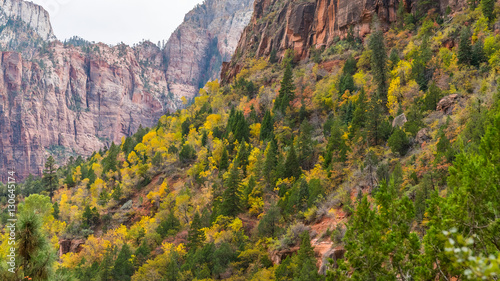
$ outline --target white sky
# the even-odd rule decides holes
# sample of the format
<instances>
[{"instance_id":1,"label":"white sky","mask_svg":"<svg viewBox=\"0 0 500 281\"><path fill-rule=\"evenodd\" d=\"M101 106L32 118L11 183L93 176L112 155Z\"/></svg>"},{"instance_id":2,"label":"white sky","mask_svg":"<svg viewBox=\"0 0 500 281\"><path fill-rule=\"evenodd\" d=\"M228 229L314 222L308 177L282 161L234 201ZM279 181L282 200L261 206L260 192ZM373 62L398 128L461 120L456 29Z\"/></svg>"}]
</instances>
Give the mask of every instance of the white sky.
<instances>
[{"instance_id":1,"label":"white sky","mask_svg":"<svg viewBox=\"0 0 500 281\"><path fill-rule=\"evenodd\" d=\"M144 39L150 40L155 44L159 41L168 39L177 26L183 21L184 15L204 0L29 0L44 7L49 12L54 31L58 39L62 41L75 35L90 41L103 42L109 44L116 44L122 41L130 45L140 42Z\"/></svg>"}]
</instances>

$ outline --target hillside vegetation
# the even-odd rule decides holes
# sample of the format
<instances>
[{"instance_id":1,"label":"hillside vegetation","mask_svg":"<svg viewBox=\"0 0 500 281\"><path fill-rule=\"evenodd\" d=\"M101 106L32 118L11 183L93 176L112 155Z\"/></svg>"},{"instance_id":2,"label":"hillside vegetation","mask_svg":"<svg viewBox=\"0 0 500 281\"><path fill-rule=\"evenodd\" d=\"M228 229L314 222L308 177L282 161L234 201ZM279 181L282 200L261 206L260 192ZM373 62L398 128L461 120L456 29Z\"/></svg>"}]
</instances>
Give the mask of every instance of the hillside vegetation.
<instances>
[{"instance_id":1,"label":"hillside vegetation","mask_svg":"<svg viewBox=\"0 0 500 281\"><path fill-rule=\"evenodd\" d=\"M402 14L399 22L386 32L378 29L376 19L373 33L364 39L351 34L326 48L311 51L310 59L295 62L291 49L284 58L249 59L232 84L223 86L217 81L207 83L193 103L171 115L163 116L155 128L141 128L135 135L96 153L88 159L77 158L56 169L54 161L49 159L42 179L30 178L22 185L18 212L17 249L19 266L15 274L8 272L6 263L0 264L2 280L205 280L497 280L500 276L500 109L498 82L500 67L500 36L494 28L496 11L495 1L484 0L477 6L453 15L441 15L431 12L417 16ZM58 254L62 240L85 242L72 252ZM10 233L6 230L1 238L0 260L7 260ZM8 188L2 185L2 204L6 203ZM2 224L9 219L7 209L3 207Z\"/></svg>"}]
</instances>

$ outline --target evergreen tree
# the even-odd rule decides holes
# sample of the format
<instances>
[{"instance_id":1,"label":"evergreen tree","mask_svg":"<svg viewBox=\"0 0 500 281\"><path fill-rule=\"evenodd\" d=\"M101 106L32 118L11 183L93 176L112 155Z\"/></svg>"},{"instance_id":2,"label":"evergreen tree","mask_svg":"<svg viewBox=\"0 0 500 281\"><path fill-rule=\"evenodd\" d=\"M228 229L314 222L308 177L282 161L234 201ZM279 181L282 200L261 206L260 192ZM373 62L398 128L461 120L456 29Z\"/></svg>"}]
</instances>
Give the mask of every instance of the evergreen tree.
<instances>
[{"instance_id":1,"label":"evergreen tree","mask_svg":"<svg viewBox=\"0 0 500 281\"><path fill-rule=\"evenodd\" d=\"M261 126L260 136L260 140L265 141L267 141L273 138L274 125L273 120L273 119L269 110L266 110Z\"/></svg>"},{"instance_id":2,"label":"evergreen tree","mask_svg":"<svg viewBox=\"0 0 500 281\"><path fill-rule=\"evenodd\" d=\"M238 140L240 142L245 141L249 141L249 132L250 134L249 126L246 120L242 111L236 110L232 107L228 121L227 127L226 128L226 132L229 137L229 133L233 133L234 140Z\"/></svg>"},{"instance_id":3,"label":"evergreen tree","mask_svg":"<svg viewBox=\"0 0 500 281\"><path fill-rule=\"evenodd\" d=\"M308 170L313 168L314 162L314 144L312 140L312 131L314 130L306 118L302 123L300 127L300 131L298 139L299 162L301 166L304 170Z\"/></svg>"},{"instance_id":4,"label":"evergreen tree","mask_svg":"<svg viewBox=\"0 0 500 281\"><path fill-rule=\"evenodd\" d=\"M383 124L383 110L381 103L377 98L372 96L370 102L369 106L369 110L367 113L367 125L369 141L371 145L375 146L379 144L383 138L382 128Z\"/></svg>"},{"instance_id":5,"label":"evergreen tree","mask_svg":"<svg viewBox=\"0 0 500 281\"><path fill-rule=\"evenodd\" d=\"M53 215L55 219L59 219L59 212L60 214L59 206L58 202L55 202L53 205Z\"/></svg>"},{"instance_id":6,"label":"evergreen tree","mask_svg":"<svg viewBox=\"0 0 500 281\"><path fill-rule=\"evenodd\" d=\"M293 143L292 144L290 149L288 152L285 163L285 172L284 176L288 178L295 177L293 178L298 179L302 173L302 171L300 168L300 164L296 154L295 149Z\"/></svg>"},{"instance_id":7,"label":"evergreen tree","mask_svg":"<svg viewBox=\"0 0 500 281\"><path fill-rule=\"evenodd\" d=\"M148 259L151 252L151 250L146 241L147 240L143 240L139 247L136 250L134 254L135 256L134 264L136 268L137 268L144 264Z\"/></svg>"},{"instance_id":8,"label":"evergreen tree","mask_svg":"<svg viewBox=\"0 0 500 281\"><path fill-rule=\"evenodd\" d=\"M43 172L42 182L43 182L45 188L49 193L50 198L52 198L57 187L58 183L58 178L56 172L56 166L54 158L51 156L49 156L45 164L45 168Z\"/></svg>"},{"instance_id":9,"label":"evergreen tree","mask_svg":"<svg viewBox=\"0 0 500 281\"><path fill-rule=\"evenodd\" d=\"M55 261L55 257L48 240L42 232L42 220L40 216L34 212L23 212L19 214L18 228L16 231L16 237L17 253L20 260L16 260L21 266L22 272L22 276L28 276L34 280L49 280L53 273L52 268Z\"/></svg>"},{"instance_id":10,"label":"evergreen tree","mask_svg":"<svg viewBox=\"0 0 500 281\"><path fill-rule=\"evenodd\" d=\"M366 119L367 119L366 94L364 88L362 88L359 94L358 99L356 102L352 120L351 125L351 133L355 132L360 129L365 127Z\"/></svg>"},{"instance_id":11,"label":"evergreen tree","mask_svg":"<svg viewBox=\"0 0 500 281\"><path fill-rule=\"evenodd\" d=\"M293 75L291 61L285 59L285 68L283 77L281 81L281 87L278 96L275 101L274 106L274 110L279 112L285 113L286 109L294 98L295 85L293 83Z\"/></svg>"},{"instance_id":12,"label":"evergreen tree","mask_svg":"<svg viewBox=\"0 0 500 281\"><path fill-rule=\"evenodd\" d=\"M410 147L410 143L408 138L406 134L403 130L399 128L395 128L395 129L388 141L388 144L392 151L395 152L399 153L399 155L404 156L407 152Z\"/></svg>"},{"instance_id":13,"label":"evergreen tree","mask_svg":"<svg viewBox=\"0 0 500 281\"><path fill-rule=\"evenodd\" d=\"M180 228L180 221L175 216L173 212L170 212L166 220L160 222L160 223L157 229L157 233L161 235L161 237L164 237L175 234Z\"/></svg>"},{"instance_id":14,"label":"evergreen tree","mask_svg":"<svg viewBox=\"0 0 500 281\"><path fill-rule=\"evenodd\" d=\"M328 167L334 162L343 162L346 160L347 150L344 139L343 138L343 134L340 121L336 120L331 128L331 133L327 144L326 151L324 155L325 162L324 163L324 168Z\"/></svg>"},{"instance_id":15,"label":"evergreen tree","mask_svg":"<svg viewBox=\"0 0 500 281\"><path fill-rule=\"evenodd\" d=\"M305 231L301 236L301 241L300 248L294 258L295 263L298 265L294 274L294 281L307 281L322 280L321 276L318 274L318 270L316 266L316 260L313 248L311 245L310 240L309 232Z\"/></svg>"},{"instance_id":16,"label":"evergreen tree","mask_svg":"<svg viewBox=\"0 0 500 281\"><path fill-rule=\"evenodd\" d=\"M121 249L115 261L112 273L114 280L119 280L130 281L131 277L134 273L134 267L131 261L132 256L132 252L128 244L124 244Z\"/></svg>"},{"instance_id":17,"label":"evergreen tree","mask_svg":"<svg viewBox=\"0 0 500 281\"><path fill-rule=\"evenodd\" d=\"M280 218L280 211L279 207L274 204L267 210L267 211L259 222L258 226L258 230L259 234L263 237L276 237L279 233L280 228L279 224Z\"/></svg>"},{"instance_id":18,"label":"evergreen tree","mask_svg":"<svg viewBox=\"0 0 500 281\"><path fill-rule=\"evenodd\" d=\"M474 44L472 48L471 61L471 65L476 66L474 67L479 67L481 63L487 61L486 56L484 52L484 46L482 41L481 40L477 40L475 44Z\"/></svg>"},{"instance_id":19,"label":"evergreen tree","mask_svg":"<svg viewBox=\"0 0 500 281\"><path fill-rule=\"evenodd\" d=\"M442 97L442 93L440 88L438 87L434 81L433 80L430 84L429 88L424 98L424 103L426 111L427 110L432 110L432 111L436 110L438 102L439 102Z\"/></svg>"},{"instance_id":20,"label":"evergreen tree","mask_svg":"<svg viewBox=\"0 0 500 281\"><path fill-rule=\"evenodd\" d=\"M494 10L495 8L495 0L481 0L481 9L483 13L484 16L492 23L495 18Z\"/></svg>"},{"instance_id":21,"label":"evergreen tree","mask_svg":"<svg viewBox=\"0 0 500 281\"><path fill-rule=\"evenodd\" d=\"M462 64L470 64L472 57L471 35L471 32L469 27L464 27L461 32L460 35L460 39L458 49L458 62Z\"/></svg>"},{"instance_id":22,"label":"evergreen tree","mask_svg":"<svg viewBox=\"0 0 500 281\"><path fill-rule=\"evenodd\" d=\"M369 39L368 45L371 51L371 65L373 77L375 82L377 86L377 95L378 99L380 99L382 104L387 104L387 91L388 87L387 82L388 77L387 68L387 56L385 44L384 39L383 31L379 29L372 33Z\"/></svg>"},{"instance_id":23,"label":"evergreen tree","mask_svg":"<svg viewBox=\"0 0 500 281\"><path fill-rule=\"evenodd\" d=\"M232 166L231 170L229 171L229 175L225 182L226 188L222 196L221 213L223 215L233 217L237 215L241 212L241 195L240 188L241 184L240 171L238 167L239 165L237 161L235 161Z\"/></svg>"},{"instance_id":24,"label":"evergreen tree","mask_svg":"<svg viewBox=\"0 0 500 281\"><path fill-rule=\"evenodd\" d=\"M389 70L391 71L395 68L396 68L400 60L400 58L397 49L393 48L389 56ZM399 2L402 3L402 2L403 1Z\"/></svg>"},{"instance_id":25,"label":"evergreen tree","mask_svg":"<svg viewBox=\"0 0 500 281\"><path fill-rule=\"evenodd\" d=\"M197 212L196 212L191 223L190 228L188 232L188 239L187 237L188 244L188 248L192 250L198 248L202 246L205 239L205 234L203 230L201 230L202 227L199 213Z\"/></svg>"},{"instance_id":26,"label":"evergreen tree","mask_svg":"<svg viewBox=\"0 0 500 281\"><path fill-rule=\"evenodd\" d=\"M238 166L241 167L243 173L243 177L246 177L246 168L248 164L249 164L248 159L250 155L251 149L249 146L247 149L247 143L243 141L240 145L236 158L236 162L240 165Z\"/></svg>"},{"instance_id":27,"label":"evergreen tree","mask_svg":"<svg viewBox=\"0 0 500 281\"><path fill-rule=\"evenodd\" d=\"M110 246L112 247L108 247L105 251L104 256L100 264L99 265L99 275L100 279L98 280L107 281L112 281L114 276L113 275L113 262L114 250L116 246Z\"/></svg>"},{"instance_id":28,"label":"evergreen tree","mask_svg":"<svg viewBox=\"0 0 500 281\"><path fill-rule=\"evenodd\" d=\"M223 151L220 163L219 164L219 171L221 172L227 170L227 169L229 166L229 158L228 153L225 145L223 148ZM219 174L222 175L222 173Z\"/></svg>"},{"instance_id":29,"label":"evergreen tree","mask_svg":"<svg viewBox=\"0 0 500 281\"><path fill-rule=\"evenodd\" d=\"M412 64L412 76L418 84L422 91L426 91L428 87L428 83L432 77L432 70L428 67L428 63L432 57L432 53L429 44L429 36L425 35L422 40L422 42L418 49L416 56Z\"/></svg>"},{"instance_id":30,"label":"evergreen tree","mask_svg":"<svg viewBox=\"0 0 500 281\"><path fill-rule=\"evenodd\" d=\"M274 138L267 144L267 147L265 151L265 157L262 174L263 174L266 180L266 183L270 185L274 185L276 181L276 171L278 164L278 157L277 159L278 149L277 144Z\"/></svg>"}]
</instances>

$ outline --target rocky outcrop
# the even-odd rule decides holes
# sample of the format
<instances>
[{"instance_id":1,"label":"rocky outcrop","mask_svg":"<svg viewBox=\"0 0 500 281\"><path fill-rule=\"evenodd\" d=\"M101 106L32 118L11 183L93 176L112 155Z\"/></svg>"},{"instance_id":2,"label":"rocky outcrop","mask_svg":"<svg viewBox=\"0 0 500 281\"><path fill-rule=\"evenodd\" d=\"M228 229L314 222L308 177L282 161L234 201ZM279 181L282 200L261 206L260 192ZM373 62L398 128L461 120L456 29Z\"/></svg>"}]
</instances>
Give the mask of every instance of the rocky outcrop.
<instances>
[{"instance_id":1,"label":"rocky outcrop","mask_svg":"<svg viewBox=\"0 0 500 281\"><path fill-rule=\"evenodd\" d=\"M251 18L254 0L206 0L203 4L199 5L185 16L185 20L172 35L168 41L164 50L167 68L166 72L170 91L176 95L186 96L192 98L207 81L217 79L220 75L222 62L230 59L237 45L241 34Z\"/></svg>"},{"instance_id":2,"label":"rocky outcrop","mask_svg":"<svg viewBox=\"0 0 500 281\"><path fill-rule=\"evenodd\" d=\"M254 13L249 25L245 29L238 44L235 54L230 63L224 64L222 72L222 82L228 82L238 73L245 58L254 56L261 57L269 57L274 51L278 57L283 57L286 49L294 49L297 60L308 58L311 48L328 47L334 43L335 38L344 38L351 29L355 36L363 37L371 31L371 24L375 15L379 18L381 28L387 29L391 23L397 21L397 9L400 1L404 1L405 9L409 12L415 11L419 0L310 0L306 1L292 0L281 1L277 0L256 0L254 6ZM430 2L443 13L449 6L453 11L463 8L466 4L466 0L441 0Z\"/></svg>"},{"instance_id":3,"label":"rocky outcrop","mask_svg":"<svg viewBox=\"0 0 500 281\"><path fill-rule=\"evenodd\" d=\"M445 97L441 99L437 105L436 111L440 111L444 113L444 114L448 115L452 114L453 111L456 105L461 101L462 97L458 94L453 94Z\"/></svg>"},{"instance_id":4,"label":"rocky outcrop","mask_svg":"<svg viewBox=\"0 0 500 281\"><path fill-rule=\"evenodd\" d=\"M55 40L56 38L53 32L48 12L40 6L33 3L21 0L0 0L0 25L5 26L9 20L19 20L35 31L38 36L43 40Z\"/></svg>"}]
</instances>

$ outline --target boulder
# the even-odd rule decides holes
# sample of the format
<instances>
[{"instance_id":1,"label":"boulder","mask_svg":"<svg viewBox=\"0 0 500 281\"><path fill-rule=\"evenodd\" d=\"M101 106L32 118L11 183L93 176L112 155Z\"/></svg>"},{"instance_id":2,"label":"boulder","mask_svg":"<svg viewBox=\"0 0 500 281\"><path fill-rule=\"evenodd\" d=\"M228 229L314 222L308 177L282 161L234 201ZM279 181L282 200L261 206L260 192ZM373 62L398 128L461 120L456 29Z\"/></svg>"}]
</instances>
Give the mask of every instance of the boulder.
<instances>
[{"instance_id":1,"label":"boulder","mask_svg":"<svg viewBox=\"0 0 500 281\"><path fill-rule=\"evenodd\" d=\"M449 115L452 113L455 106L460 100L461 96L457 94L453 94L445 97L440 100L437 106L436 110L439 111L443 112L444 114Z\"/></svg>"},{"instance_id":2,"label":"boulder","mask_svg":"<svg viewBox=\"0 0 500 281\"><path fill-rule=\"evenodd\" d=\"M131 209L133 205L133 201L131 200L127 201L120 209L126 211Z\"/></svg>"},{"instance_id":3,"label":"boulder","mask_svg":"<svg viewBox=\"0 0 500 281\"><path fill-rule=\"evenodd\" d=\"M429 129L427 128L422 128L417 134L415 138L416 143L421 144L430 140L431 140L431 138L429 134Z\"/></svg>"},{"instance_id":4,"label":"boulder","mask_svg":"<svg viewBox=\"0 0 500 281\"><path fill-rule=\"evenodd\" d=\"M325 275L328 267L329 265L329 259L333 259L334 263L334 266L336 266L336 261L343 258L346 251L343 247L338 247L333 249L332 249L327 252L323 255L321 265L319 270L319 274Z\"/></svg>"},{"instance_id":5,"label":"boulder","mask_svg":"<svg viewBox=\"0 0 500 281\"><path fill-rule=\"evenodd\" d=\"M400 128L404 126L404 125L407 121L407 119L404 113L398 116L394 119L392 124L393 128L397 126L398 127Z\"/></svg>"}]
</instances>

